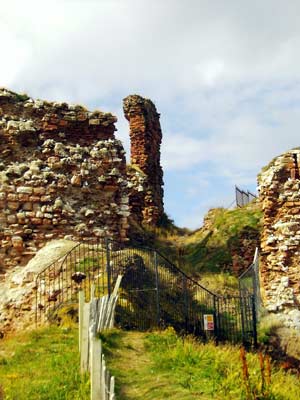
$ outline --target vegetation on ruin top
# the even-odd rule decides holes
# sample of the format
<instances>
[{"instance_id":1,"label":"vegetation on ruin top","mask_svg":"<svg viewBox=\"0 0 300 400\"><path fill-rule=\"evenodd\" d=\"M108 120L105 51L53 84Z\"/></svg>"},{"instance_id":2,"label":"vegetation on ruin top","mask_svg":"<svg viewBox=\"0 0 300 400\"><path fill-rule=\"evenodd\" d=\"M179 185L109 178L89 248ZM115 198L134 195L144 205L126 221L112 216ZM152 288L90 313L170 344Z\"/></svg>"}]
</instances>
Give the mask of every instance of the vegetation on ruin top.
<instances>
[{"instance_id":1,"label":"vegetation on ruin top","mask_svg":"<svg viewBox=\"0 0 300 400\"><path fill-rule=\"evenodd\" d=\"M259 203L253 202L246 206L234 209L216 208L210 210L205 217L203 226L199 229L192 232L188 229L176 227L172 220L165 215L164 223L160 227L153 230L154 239L152 239L154 246L162 251L170 258L181 266L185 270L193 274L199 272L215 272L230 271L232 263L232 249L237 245L241 239L246 238L252 239L258 236L261 230L262 216L262 212ZM146 239L151 241L150 236Z\"/></svg>"},{"instance_id":2,"label":"vegetation on ruin top","mask_svg":"<svg viewBox=\"0 0 300 400\"><path fill-rule=\"evenodd\" d=\"M216 293L223 294L236 293L238 288L237 273L233 274L233 257L235 253L242 270L249 266L254 255L256 241L258 242L262 224L262 212L258 202L252 202L246 206L232 209L216 208L210 210L205 217L203 226L195 231L191 231L186 228L180 228L175 225L174 221L164 214L159 227L141 227L136 224L135 229L136 236L141 240L141 245L146 245L157 249L171 261L191 276L195 278L204 286ZM246 249L249 257L243 257Z\"/></svg>"},{"instance_id":3,"label":"vegetation on ruin top","mask_svg":"<svg viewBox=\"0 0 300 400\"><path fill-rule=\"evenodd\" d=\"M259 204L254 202L245 207L232 209L217 208L210 210L206 217L204 226L187 237L184 242L185 249L188 254L187 260L198 270L204 269L217 271L221 269L226 269L226 264L231 262L229 251L231 245L238 241L242 232L248 231L250 235L261 230L261 225L262 213Z\"/></svg>"}]
</instances>

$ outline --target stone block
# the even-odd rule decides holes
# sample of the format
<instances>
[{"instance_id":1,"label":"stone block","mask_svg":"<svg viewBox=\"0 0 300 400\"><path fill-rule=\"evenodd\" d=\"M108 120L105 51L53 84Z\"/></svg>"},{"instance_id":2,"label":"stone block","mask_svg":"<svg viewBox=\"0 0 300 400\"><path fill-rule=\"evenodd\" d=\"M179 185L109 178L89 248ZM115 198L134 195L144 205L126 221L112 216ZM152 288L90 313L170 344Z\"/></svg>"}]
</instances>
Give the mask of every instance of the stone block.
<instances>
[{"instance_id":1,"label":"stone block","mask_svg":"<svg viewBox=\"0 0 300 400\"><path fill-rule=\"evenodd\" d=\"M17 201L10 201L6 203L8 204L7 205L8 209L13 210L18 210L20 206L20 203Z\"/></svg>"},{"instance_id":2,"label":"stone block","mask_svg":"<svg viewBox=\"0 0 300 400\"><path fill-rule=\"evenodd\" d=\"M73 175L71 179L71 184L74 186L81 186L82 182L82 179L80 175Z\"/></svg>"},{"instance_id":3,"label":"stone block","mask_svg":"<svg viewBox=\"0 0 300 400\"><path fill-rule=\"evenodd\" d=\"M32 195L31 194L33 193L33 189L34 188L25 186L21 186L17 188L17 193L26 194Z\"/></svg>"},{"instance_id":4,"label":"stone block","mask_svg":"<svg viewBox=\"0 0 300 400\"><path fill-rule=\"evenodd\" d=\"M40 201L44 203L48 202L51 202L52 199L50 195L44 195L42 196L41 196L40 200L42 200Z\"/></svg>"},{"instance_id":5,"label":"stone block","mask_svg":"<svg viewBox=\"0 0 300 400\"><path fill-rule=\"evenodd\" d=\"M12 214L11 215L7 215L7 223L11 224L15 224L17 221L16 215Z\"/></svg>"},{"instance_id":6,"label":"stone block","mask_svg":"<svg viewBox=\"0 0 300 400\"><path fill-rule=\"evenodd\" d=\"M25 202L22 206L22 209L26 211L31 211L33 208L33 203L29 202Z\"/></svg>"},{"instance_id":7,"label":"stone block","mask_svg":"<svg viewBox=\"0 0 300 400\"><path fill-rule=\"evenodd\" d=\"M17 250L18 251L22 251L24 247L24 243L22 237L18 236L13 236L12 239L11 238L13 248Z\"/></svg>"},{"instance_id":8,"label":"stone block","mask_svg":"<svg viewBox=\"0 0 300 400\"><path fill-rule=\"evenodd\" d=\"M46 192L46 188L42 187L37 187L33 188L33 194L39 196L44 195Z\"/></svg>"},{"instance_id":9,"label":"stone block","mask_svg":"<svg viewBox=\"0 0 300 400\"><path fill-rule=\"evenodd\" d=\"M38 196L30 196L28 200L31 202L35 203L39 203L41 200L42 199Z\"/></svg>"},{"instance_id":10,"label":"stone block","mask_svg":"<svg viewBox=\"0 0 300 400\"><path fill-rule=\"evenodd\" d=\"M18 196L18 200L21 202L28 202L29 200L29 194L19 193Z\"/></svg>"},{"instance_id":11,"label":"stone block","mask_svg":"<svg viewBox=\"0 0 300 400\"><path fill-rule=\"evenodd\" d=\"M32 224L35 225L42 225L43 221L42 218L32 218L31 221Z\"/></svg>"},{"instance_id":12,"label":"stone block","mask_svg":"<svg viewBox=\"0 0 300 400\"><path fill-rule=\"evenodd\" d=\"M13 193L9 193L7 196L7 200L9 201L13 201L12 202L18 201L18 195Z\"/></svg>"}]
</instances>

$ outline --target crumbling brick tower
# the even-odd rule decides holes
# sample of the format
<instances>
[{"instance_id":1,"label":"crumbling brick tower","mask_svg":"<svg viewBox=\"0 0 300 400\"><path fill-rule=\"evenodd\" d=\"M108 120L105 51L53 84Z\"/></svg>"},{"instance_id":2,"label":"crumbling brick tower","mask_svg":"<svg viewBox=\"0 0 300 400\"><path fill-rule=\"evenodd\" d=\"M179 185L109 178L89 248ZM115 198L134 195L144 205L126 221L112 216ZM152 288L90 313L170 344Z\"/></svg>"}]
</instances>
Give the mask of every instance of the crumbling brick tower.
<instances>
[{"instance_id":1,"label":"crumbling brick tower","mask_svg":"<svg viewBox=\"0 0 300 400\"><path fill-rule=\"evenodd\" d=\"M133 95L126 97L123 101L123 107L125 116L130 125L131 153L131 163L133 167L138 167L137 174L141 171L144 175L144 187L146 190L141 189L135 193L133 191L130 197L130 203L133 214L140 215L140 222L155 226L159 223L163 213L163 172L160 163L160 147L162 139L162 133L159 119L160 115L152 101L137 95Z\"/></svg>"}]
</instances>

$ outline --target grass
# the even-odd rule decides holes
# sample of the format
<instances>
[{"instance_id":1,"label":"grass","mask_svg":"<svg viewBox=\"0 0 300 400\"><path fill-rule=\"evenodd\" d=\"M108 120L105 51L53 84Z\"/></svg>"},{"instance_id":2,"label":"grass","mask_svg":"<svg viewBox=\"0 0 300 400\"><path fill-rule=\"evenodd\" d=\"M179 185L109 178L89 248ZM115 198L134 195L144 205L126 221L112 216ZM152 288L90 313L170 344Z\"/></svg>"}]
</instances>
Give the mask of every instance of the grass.
<instances>
[{"instance_id":1,"label":"grass","mask_svg":"<svg viewBox=\"0 0 300 400\"><path fill-rule=\"evenodd\" d=\"M208 230L212 230L215 235L214 241L220 244L225 244L228 236L236 235L246 226L258 229L262 215L260 207L258 203L253 202L241 208L228 209L220 208L211 209L207 215L207 226ZM203 238L203 231L200 229L192 234L186 241L186 244L191 244L197 242Z\"/></svg>"},{"instance_id":2,"label":"grass","mask_svg":"<svg viewBox=\"0 0 300 400\"><path fill-rule=\"evenodd\" d=\"M259 236L261 225L262 213L259 206L255 203L251 203L247 206L230 210L220 208L214 209L209 212L205 226L182 240L182 244L184 251L183 261L186 265L186 269L196 272L217 272L231 270L233 250L238 250L240 246L240 241L248 237L251 241Z\"/></svg>"},{"instance_id":3,"label":"grass","mask_svg":"<svg viewBox=\"0 0 300 400\"><path fill-rule=\"evenodd\" d=\"M29 100L30 97L25 93L21 94L17 93L14 93L17 101L22 102L27 101L25 100Z\"/></svg>"},{"instance_id":4,"label":"grass","mask_svg":"<svg viewBox=\"0 0 300 400\"><path fill-rule=\"evenodd\" d=\"M78 334L78 330L74 328L62 328L54 326L35 331L20 333L10 338L4 339L0 342L0 384L5 395L4 400L82 400L89 399L89 380L87 376L81 376L79 372Z\"/></svg>"},{"instance_id":5,"label":"grass","mask_svg":"<svg viewBox=\"0 0 300 400\"><path fill-rule=\"evenodd\" d=\"M272 314L268 314L261 316L258 326L258 339L260 343L268 345L270 341L270 338L276 334L277 329L279 329L282 325L278 319L277 320L276 315L272 317Z\"/></svg>"},{"instance_id":6,"label":"grass","mask_svg":"<svg viewBox=\"0 0 300 400\"><path fill-rule=\"evenodd\" d=\"M252 246L254 256L254 250L258 242L261 228L262 214L260 206L257 202L253 202L241 208L230 209L219 208L211 209L206 216L204 226L193 232L189 231L188 229L176 227L173 221L166 215L162 218L162 222L159 227L154 228L148 227L144 227L144 242L162 252L167 258L189 274L195 276L205 273L217 273L232 270L233 260L232 256L239 257L239 262L243 268L247 268L248 264L244 265L243 254L246 248L252 255Z\"/></svg>"},{"instance_id":7,"label":"grass","mask_svg":"<svg viewBox=\"0 0 300 400\"><path fill-rule=\"evenodd\" d=\"M113 330L100 334L109 370L116 377L117 400L160 400L168 398L175 400L209 399L224 400L295 400L299 398L300 386L299 378L284 371L273 365L263 364L265 358L260 354L243 353L242 362L239 347L231 345L216 346L211 342L204 344L191 337L178 337L172 328L161 332L129 332ZM79 360L77 336L79 331L73 327L66 328L52 326L35 331L20 333L11 338L3 339L0 343L0 397L9 400L89 400L89 380L87 375L81 376L79 372Z\"/></svg>"},{"instance_id":8,"label":"grass","mask_svg":"<svg viewBox=\"0 0 300 400\"><path fill-rule=\"evenodd\" d=\"M216 346L212 343L204 344L198 342L192 338L179 338L171 328L161 333L155 332L151 333L125 332L113 331L102 335L106 357L110 371L116 376L117 388L117 399L122 400L159 400L168 398L175 400L208 399L248 400L252 399L279 400L295 400L299 398L300 384L298 378L271 365L270 377L271 381L266 388L266 383L261 381L262 371L261 358L256 354L247 353L245 361L241 362L240 355L240 350L237 346L227 345ZM243 375L246 361L248 378Z\"/></svg>"},{"instance_id":9,"label":"grass","mask_svg":"<svg viewBox=\"0 0 300 400\"><path fill-rule=\"evenodd\" d=\"M239 295L239 286L237 277L234 276L227 272L213 273L207 272L201 274L198 279L198 283L199 283L203 286L211 291L216 294L223 295Z\"/></svg>"},{"instance_id":10,"label":"grass","mask_svg":"<svg viewBox=\"0 0 300 400\"><path fill-rule=\"evenodd\" d=\"M132 243L134 244L138 243L139 245L144 246L151 247L156 249L166 256L169 260L177 264L178 260L178 248L177 244L178 240L181 240L189 234L191 234L190 230L186 228L180 228L176 226L173 220L169 218L169 216L164 213L161 218L157 226L155 227L144 224L141 226L137 224L134 220L131 220L130 223L132 230Z\"/></svg>"}]
</instances>

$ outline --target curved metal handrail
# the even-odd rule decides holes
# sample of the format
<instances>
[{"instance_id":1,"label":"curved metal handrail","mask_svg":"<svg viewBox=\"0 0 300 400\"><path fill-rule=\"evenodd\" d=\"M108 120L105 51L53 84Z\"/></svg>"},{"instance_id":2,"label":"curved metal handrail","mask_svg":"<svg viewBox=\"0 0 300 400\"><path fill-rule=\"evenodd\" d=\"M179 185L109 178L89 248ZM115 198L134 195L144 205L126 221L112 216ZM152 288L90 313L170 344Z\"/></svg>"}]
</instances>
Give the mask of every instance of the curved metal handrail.
<instances>
[{"instance_id":1,"label":"curved metal handrail","mask_svg":"<svg viewBox=\"0 0 300 400\"><path fill-rule=\"evenodd\" d=\"M41 309L40 307L44 308L45 304L40 304L38 300L44 299L46 292L39 298L38 290L39 286L44 278L46 277L47 271L56 270L56 267L59 267L59 272L60 278L58 278L63 280L63 274L65 266L67 272L68 266L67 261L72 258L72 256L76 250L86 246L93 245L99 246L100 241L96 243L78 242L62 257L59 257L53 261L45 267L37 274L35 279L36 285L36 324L38 317L38 310ZM58 294L60 297L67 292L62 285L60 293ZM64 297L61 302L56 307L64 303ZM71 289L72 287L72 281L70 277ZM100 247L98 247L97 250L98 252ZM102 245L105 242L101 242ZM106 251L103 248L102 251ZM46 287L44 290L46 291ZM50 283L49 286L50 289ZM79 252L80 254L80 249Z\"/></svg>"},{"instance_id":2,"label":"curved metal handrail","mask_svg":"<svg viewBox=\"0 0 300 400\"><path fill-rule=\"evenodd\" d=\"M157 253L164 261L168 262L170 266L176 270L176 271L184 276L196 285L210 294L217 297L222 297L221 295L217 294L206 288L200 284L182 270L171 261L158 250L149 246L139 246L140 250L141 249L152 251ZM109 242L114 243L116 243L120 245L121 243L114 240L109 239ZM134 248L138 247L133 245L132 247Z\"/></svg>"},{"instance_id":3,"label":"curved metal handrail","mask_svg":"<svg viewBox=\"0 0 300 400\"><path fill-rule=\"evenodd\" d=\"M76 243L64 256L55 260L36 275L36 322L39 316L50 318L52 313L68 301L72 301L79 287L72 281L72 273L82 267L87 276L83 284L84 291L90 290L93 282L97 288L98 294L110 293L110 286L113 282L117 273L130 262L134 263L134 260L127 260L127 256L140 255L145 265L151 272L151 291L156 293L152 303L157 305L155 322L151 310L149 318L143 314L143 308L134 317L130 317L126 324L144 327L144 324L155 324L174 323L174 326L187 332L197 330L202 336L204 331L203 318L204 314L213 314L216 328L216 335L221 339L238 340L240 334L245 341L249 340L249 332L252 330L255 343L255 320L252 296L243 295L237 296L223 296L215 293L203 286L178 267L159 251L149 246L145 246L119 242L115 240L106 238L91 243L85 242ZM143 275L141 275L142 287L134 286L132 290L128 290L124 302L120 295L121 310L124 310L124 319L132 312L130 306L135 300L135 293L146 292L148 288L144 286ZM139 269L134 269L130 284L135 283L135 274L141 274ZM144 297L139 294L141 301L146 301ZM174 297L172 294L175 287Z\"/></svg>"},{"instance_id":4,"label":"curved metal handrail","mask_svg":"<svg viewBox=\"0 0 300 400\"><path fill-rule=\"evenodd\" d=\"M37 274L36 279L37 280L41 274L42 274L53 265L58 262L63 257L62 263L63 263L65 259L69 254L70 253L77 247L81 244L80 242L78 243L76 243L73 248L69 250L64 256L60 257L59 257L50 263L42 270Z\"/></svg>"}]
</instances>

